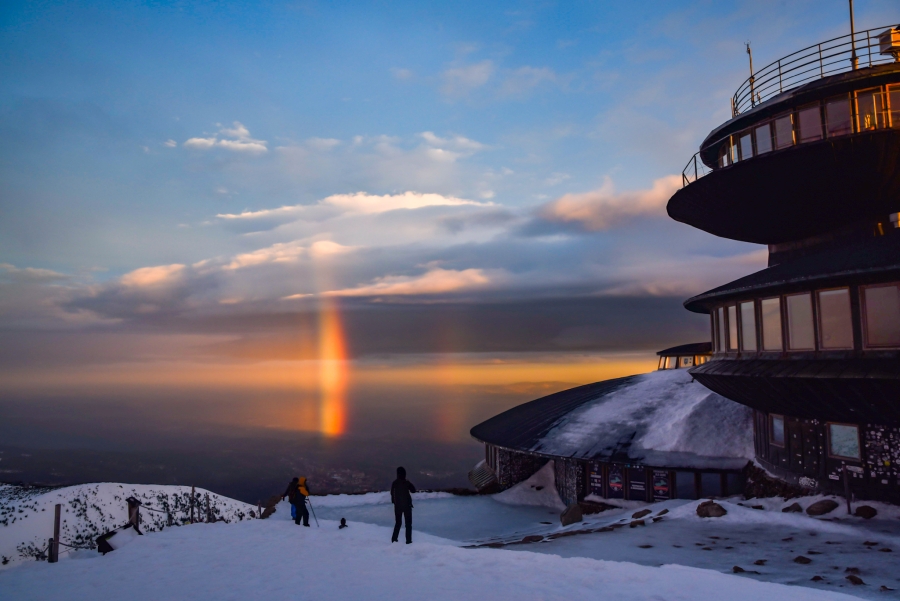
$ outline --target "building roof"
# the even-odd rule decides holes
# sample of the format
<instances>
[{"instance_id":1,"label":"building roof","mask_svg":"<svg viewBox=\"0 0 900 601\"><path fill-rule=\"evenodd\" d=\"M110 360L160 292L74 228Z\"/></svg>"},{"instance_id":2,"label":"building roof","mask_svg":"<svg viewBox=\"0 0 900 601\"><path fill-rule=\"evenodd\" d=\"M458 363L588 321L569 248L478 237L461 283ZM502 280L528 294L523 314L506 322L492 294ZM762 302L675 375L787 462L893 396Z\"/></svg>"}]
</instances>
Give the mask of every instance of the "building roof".
<instances>
[{"instance_id":1,"label":"building roof","mask_svg":"<svg viewBox=\"0 0 900 601\"><path fill-rule=\"evenodd\" d=\"M869 280L875 281L894 275L900 276L900 235L894 234L885 236L869 238L855 244L830 249L765 269L703 293L687 300L684 304L687 309L699 313L708 313L710 306L734 298L747 298L761 294L789 292L793 289L808 290L812 287L838 285L851 279L855 283L864 283Z\"/></svg>"},{"instance_id":2,"label":"building roof","mask_svg":"<svg viewBox=\"0 0 900 601\"><path fill-rule=\"evenodd\" d=\"M658 356L666 357L673 356L693 355L712 354L712 347L711 342L707 341L680 345L662 350L657 352Z\"/></svg>"},{"instance_id":3,"label":"building roof","mask_svg":"<svg viewBox=\"0 0 900 601\"><path fill-rule=\"evenodd\" d=\"M641 375L609 380L567 390L515 407L472 428L471 435L478 440L504 448L546 456L633 463L663 468L740 469L753 456L752 413L749 408L728 400L694 381L687 370L664 370Z\"/></svg>"}]
</instances>

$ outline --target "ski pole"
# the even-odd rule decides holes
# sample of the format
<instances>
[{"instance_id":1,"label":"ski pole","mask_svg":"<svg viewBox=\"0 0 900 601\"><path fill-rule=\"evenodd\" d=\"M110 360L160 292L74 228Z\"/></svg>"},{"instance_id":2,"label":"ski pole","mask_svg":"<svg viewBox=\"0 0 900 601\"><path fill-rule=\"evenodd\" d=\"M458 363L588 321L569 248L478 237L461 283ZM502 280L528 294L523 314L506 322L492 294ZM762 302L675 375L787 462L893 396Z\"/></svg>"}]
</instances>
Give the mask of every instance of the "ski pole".
<instances>
[{"instance_id":1,"label":"ski pole","mask_svg":"<svg viewBox=\"0 0 900 601\"><path fill-rule=\"evenodd\" d=\"M318 529L319 525L319 524L310 498L307 498L308 503L309 501L310 509L312 510L313 516L316 522L317 526Z\"/></svg>"}]
</instances>

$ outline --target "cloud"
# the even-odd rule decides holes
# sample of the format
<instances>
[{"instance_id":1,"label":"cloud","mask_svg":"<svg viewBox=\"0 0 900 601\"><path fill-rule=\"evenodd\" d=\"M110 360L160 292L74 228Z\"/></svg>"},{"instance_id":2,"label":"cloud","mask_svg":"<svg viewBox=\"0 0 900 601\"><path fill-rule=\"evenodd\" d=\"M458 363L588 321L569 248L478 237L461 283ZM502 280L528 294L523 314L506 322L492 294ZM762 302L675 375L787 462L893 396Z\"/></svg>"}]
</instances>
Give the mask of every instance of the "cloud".
<instances>
[{"instance_id":1,"label":"cloud","mask_svg":"<svg viewBox=\"0 0 900 601\"><path fill-rule=\"evenodd\" d=\"M0 278L15 281L45 282L70 279L70 277L55 271L46 269L28 267L24 268L18 268L11 264L7 263L0 263Z\"/></svg>"},{"instance_id":2,"label":"cloud","mask_svg":"<svg viewBox=\"0 0 900 601\"><path fill-rule=\"evenodd\" d=\"M170 285L180 279L186 266L182 264L172 264L170 265L156 266L137 269L122 276L119 281L124 286L133 288L150 287L154 287Z\"/></svg>"},{"instance_id":3,"label":"cloud","mask_svg":"<svg viewBox=\"0 0 900 601\"><path fill-rule=\"evenodd\" d=\"M413 78L413 73L410 69L402 68L392 68L391 71L393 77L399 80L407 80Z\"/></svg>"},{"instance_id":4,"label":"cloud","mask_svg":"<svg viewBox=\"0 0 900 601\"><path fill-rule=\"evenodd\" d=\"M168 139L162 144L165 146L170 148L174 148L178 146L176 141L172 139Z\"/></svg>"},{"instance_id":5,"label":"cloud","mask_svg":"<svg viewBox=\"0 0 900 601\"><path fill-rule=\"evenodd\" d=\"M641 216L665 216L665 206L672 194L679 189L682 183L680 176L670 175L655 180L651 188L634 191L617 192L610 178L606 177L602 187L590 192L578 194L567 194L543 206L538 212L540 218L548 222L574 226L579 229L592 232L606 230L624 221Z\"/></svg>"},{"instance_id":6,"label":"cloud","mask_svg":"<svg viewBox=\"0 0 900 601\"><path fill-rule=\"evenodd\" d=\"M471 205L486 206L486 204L470 200L430 193L421 193L408 191L402 194L388 195L373 195L362 192L346 195L333 195L323 199L321 203L338 207L348 212L370 214L398 210L413 210L426 207Z\"/></svg>"},{"instance_id":7,"label":"cloud","mask_svg":"<svg viewBox=\"0 0 900 601\"><path fill-rule=\"evenodd\" d=\"M449 97L461 97L486 84L494 73L495 69L494 63L490 60L485 60L478 63L450 68L444 71L441 77L443 82L441 90L443 94Z\"/></svg>"},{"instance_id":8,"label":"cloud","mask_svg":"<svg viewBox=\"0 0 900 601\"><path fill-rule=\"evenodd\" d=\"M523 66L511 72L502 83L500 90L501 95L510 96L521 96L526 94L534 89L543 83L555 83L559 81L559 77L552 69L545 67L538 68L529 66Z\"/></svg>"},{"instance_id":9,"label":"cloud","mask_svg":"<svg viewBox=\"0 0 900 601\"><path fill-rule=\"evenodd\" d=\"M196 137L186 140L183 145L187 148L198 150L208 150L215 147L219 147L231 151L254 154L260 154L268 151L266 141L252 138L248 129L241 122L235 121L232 127L221 127L218 133L208 137Z\"/></svg>"},{"instance_id":10,"label":"cloud","mask_svg":"<svg viewBox=\"0 0 900 601\"><path fill-rule=\"evenodd\" d=\"M446 138L441 138L430 131L426 131L418 134L429 146L446 149L448 148L460 152L461 154L470 155L488 148L487 146L481 143L463 136L454 136Z\"/></svg>"},{"instance_id":11,"label":"cloud","mask_svg":"<svg viewBox=\"0 0 900 601\"><path fill-rule=\"evenodd\" d=\"M482 269L451 270L439 268L434 268L419 276L386 276L375 279L373 283L353 288L326 292L324 296L356 297L401 296L445 294L478 288L482 288L489 284L490 280Z\"/></svg>"}]
</instances>

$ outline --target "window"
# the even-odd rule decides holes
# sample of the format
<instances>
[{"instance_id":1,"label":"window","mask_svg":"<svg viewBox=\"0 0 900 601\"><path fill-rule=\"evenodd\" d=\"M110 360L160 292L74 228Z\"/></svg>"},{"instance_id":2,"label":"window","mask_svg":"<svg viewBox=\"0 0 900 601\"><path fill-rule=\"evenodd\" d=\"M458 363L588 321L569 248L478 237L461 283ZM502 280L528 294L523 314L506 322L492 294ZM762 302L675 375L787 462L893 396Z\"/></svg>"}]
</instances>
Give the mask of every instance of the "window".
<instances>
[{"instance_id":1,"label":"window","mask_svg":"<svg viewBox=\"0 0 900 601\"><path fill-rule=\"evenodd\" d=\"M891 85L887 87L887 93L890 110L891 126L894 127L900 127L900 85Z\"/></svg>"},{"instance_id":2,"label":"window","mask_svg":"<svg viewBox=\"0 0 900 601\"><path fill-rule=\"evenodd\" d=\"M749 131L739 137L739 148L741 160L745 160L753 157L752 133Z\"/></svg>"},{"instance_id":3,"label":"window","mask_svg":"<svg viewBox=\"0 0 900 601\"><path fill-rule=\"evenodd\" d=\"M789 147L794 144L793 119L793 115L787 115L777 119L773 122L774 128L775 145L776 149L781 149Z\"/></svg>"},{"instance_id":4,"label":"window","mask_svg":"<svg viewBox=\"0 0 900 601\"><path fill-rule=\"evenodd\" d=\"M859 131L868 131L885 127L885 122L884 99L880 88L874 88L857 92L857 103L858 125Z\"/></svg>"},{"instance_id":5,"label":"window","mask_svg":"<svg viewBox=\"0 0 900 601\"><path fill-rule=\"evenodd\" d=\"M734 351L738 349L738 334L737 309L735 305L727 307L728 319L728 351Z\"/></svg>"},{"instance_id":6,"label":"window","mask_svg":"<svg viewBox=\"0 0 900 601\"><path fill-rule=\"evenodd\" d=\"M762 338L762 348L766 351L783 351L780 298L770 298L761 300Z\"/></svg>"},{"instance_id":7,"label":"window","mask_svg":"<svg viewBox=\"0 0 900 601\"><path fill-rule=\"evenodd\" d=\"M829 137L845 135L852 133L850 104L848 95L842 96L830 99L825 102L825 109L827 133Z\"/></svg>"},{"instance_id":8,"label":"window","mask_svg":"<svg viewBox=\"0 0 900 601\"><path fill-rule=\"evenodd\" d=\"M694 365L698 366L707 363L709 360L709 356L705 355L698 355L694 356Z\"/></svg>"},{"instance_id":9,"label":"window","mask_svg":"<svg viewBox=\"0 0 900 601\"><path fill-rule=\"evenodd\" d=\"M788 326L788 349L793 350L814 350L814 335L812 305L810 292L785 297Z\"/></svg>"},{"instance_id":10,"label":"window","mask_svg":"<svg viewBox=\"0 0 900 601\"><path fill-rule=\"evenodd\" d=\"M839 424L828 424L829 454L836 457L859 460L861 457L858 430L858 426Z\"/></svg>"},{"instance_id":11,"label":"window","mask_svg":"<svg viewBox=\"0 0 900 601\"><path fill-rule=\"evenodd\" d=\"M718 167L725 167L730 164L729 160L729 156L730 142L726 141L720 149L718 159Z\"/></svg>"},{"instance_id":12,"label":"window","mask_svg":"<svg viewBox=\"0 0 900 601\"><path fill-rule=\"evenodd\" d=\"M675 368L675 364L674 357L666 357L665 365L665 369L671 369Z\"/></svg>"},{"instance_id":13,"label":"window","mask_svg":"<svg viewBox=\"0 0 900 601\"><path fill-rule=\"evenodd\" d=\"M785 435L784 420L783 416L771 415L770 418L770 442L778 446L785 446Z\"/></svg>"},{"instance_id":14,"label":"window","mask_svg":"<svg viewBox=\"0 0 900 601\"><path fill-rule=\"evenodd\" d=\"M682 357L679 357L679 367L685 368L692 367L694 363L693 360L693 356L686 356Z\"/></svg>"},{"instance_id":15,"label":"window","mask_svg":"<svg viewBox=\"0 0 900 601\"><path fill-rule=\"evenodd\" d=\"M853 335L849 288L834 289L817 292L819 307L819 323L820 347L824 349L842 349L853 348Z\"/></svg>"},{"instance_id":16,"label":"window","mask_svg":"<svg viewBox=\"0 0 900 601\"><path fill-rule=\"evenodd\" d=\"M867 286L862 289L862 294L864 321L864 334L866 347L881 347L900 346L900 290L896 284L877 286Z\"/></svg>"},{"instance_id":17,"label":"window","mask_svg":"<svg viewBox=\"0 0 900 601\"><path fill-rule=\"evenodd\" d=\"M756 334L756 320L754 302L750 301L741 303L740 307L741 317L741 332L742 336L741 345L742 350L747 351L757 351Z\"/></svg>"},{"instance_id":18,"label":"window","mask_svg":"<svg viewBox=\"0 0 900 601\"><path fill-rule=\"evenodd\" d=\"M805 143L820 140L823 138L821 113L820 106L817 104L797 111L797 117L799 132L799 143Z\"/></svg>"},{"instance_id":19,"label":"window","mask_svg":"<svg viewBox=\"0 0 900 601\"><path fill-rule=\"evenodd\" d=\"M724 313L724 308L720 307L717 311L717 329L718 337L717 352L725 352L726 348L725 341L725 326L726 328Z\"/></svg>"},{"instance_id":20,"label":"window","mask_svg":"<svg viewBox=\"0 0 900 601\"><path fill-rule=\"evenodd\" d=\"M665 357L660 357L658 365L658 369L660 370L664 370L665 368Z\"/></svg>"},{"instance_id":21,"label":"window","mask_svg":"<svg viewBox=\"0 0 900 601\"><path fill-rule=\"evenodd\" d=\"M771 126L770 122L756 128L755 128L754 132L756 144L756 154L758 155L770 152L773 148L772 143Z\"/></svg>"}]
</instances>

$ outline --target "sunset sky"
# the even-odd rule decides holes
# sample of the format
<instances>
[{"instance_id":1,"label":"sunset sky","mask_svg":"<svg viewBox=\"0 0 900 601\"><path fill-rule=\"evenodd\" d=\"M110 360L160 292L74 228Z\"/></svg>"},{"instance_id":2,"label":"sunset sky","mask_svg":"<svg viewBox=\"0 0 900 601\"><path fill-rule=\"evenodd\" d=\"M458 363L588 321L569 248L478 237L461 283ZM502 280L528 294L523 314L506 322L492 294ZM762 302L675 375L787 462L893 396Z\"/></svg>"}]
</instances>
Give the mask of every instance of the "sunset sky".
<instances>
[{"instance_id":1,"label":"sunset sky","mask_svg":"<svg viewBox=\"0 0 900 601\"><path fill-rule=\"evenodd\" d=\"M765 248L716 238L667 219L664 204L681 183L680 172L709 130L729 118L729 98L748 74L744 42L751 40L758 67L805 46L849 32L846 1L740 2L140 2L4 2L0 8L0 383L0 395L24 397L75 390L88 395L136 387L316 390L320 402L309 422L326 435L346 428L339 399L360 382L515 386L525 382L581 383L651 369L657 349L708 337L707 321L682 309L683 299L765 266ZM897 14L896 0L856 1L858 29L887 25Z\"/></svg>"}]
</instances>

